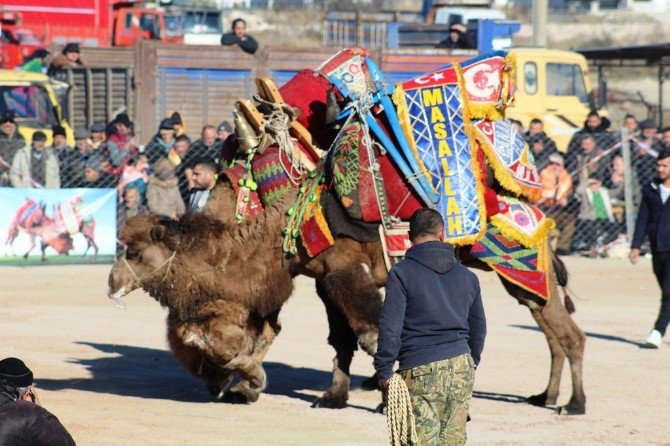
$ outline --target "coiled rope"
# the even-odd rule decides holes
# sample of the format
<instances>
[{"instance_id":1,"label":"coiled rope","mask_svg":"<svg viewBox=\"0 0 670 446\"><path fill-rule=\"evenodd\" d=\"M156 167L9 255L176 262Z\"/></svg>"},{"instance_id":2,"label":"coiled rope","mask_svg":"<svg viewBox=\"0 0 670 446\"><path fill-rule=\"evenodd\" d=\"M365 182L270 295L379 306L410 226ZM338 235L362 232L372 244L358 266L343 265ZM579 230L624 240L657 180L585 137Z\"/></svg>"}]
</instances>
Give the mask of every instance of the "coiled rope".
<instances>
[{"instance_id":1,"label":"coiled rope","mask_svg":"<svg viewBox=\"0 0 670 446\"><path fill-rule=\"evenodd\" d=\"M399 374L394 374L390 381L387 396L387 425L390 438L390 444L393 446L405 446L410 444L410 440L415 441L417 437L414 415L412 409L410 394L405 382Z\"/></svg>"}]
</instances>

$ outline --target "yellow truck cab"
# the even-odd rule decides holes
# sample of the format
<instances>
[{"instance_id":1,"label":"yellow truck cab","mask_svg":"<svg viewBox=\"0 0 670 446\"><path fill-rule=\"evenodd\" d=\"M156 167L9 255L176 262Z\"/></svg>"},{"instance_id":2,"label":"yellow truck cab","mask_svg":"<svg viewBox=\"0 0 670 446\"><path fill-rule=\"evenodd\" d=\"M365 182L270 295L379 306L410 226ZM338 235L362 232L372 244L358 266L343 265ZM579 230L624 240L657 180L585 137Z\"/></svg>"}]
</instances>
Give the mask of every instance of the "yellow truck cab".
<instances>
[{"instance_id":1,"label":"yellow truck cab","mask_svg":"<svg viewBox=\"0 0 670 446\"><path fill-rule=\"evenodd\" d=\"M32 139L33 132L42 131L47 135L47 144L52 144L52 126L58 124L65 128L67 140L70 145L74 145L74 137L72 129L64 119L60 105L54 87L63 88L63 83L52 80L45 75L14 70L0 70L0 114L8 109L16 113L16 121L20 132L29 143Z\"/></svg>"},{"instance_id":2,"label":"yellow truck cab","mask_svg":"<svg viewBox=\"0 0 670 446\"><path fill-rule=\"evenodd\" d=\"M555 140L559 150L565 151L573 134L582 127L588 114L595 106L588 74L588 66L586 60L582 55L575 52L537 48L514 48L509 51L516 56L516 78L517 90L513 107L506 109L506 116L521 121L526 129L532 119L539 118L544 124L544 129L548 136Z\"/></svg>"}]
</instances>

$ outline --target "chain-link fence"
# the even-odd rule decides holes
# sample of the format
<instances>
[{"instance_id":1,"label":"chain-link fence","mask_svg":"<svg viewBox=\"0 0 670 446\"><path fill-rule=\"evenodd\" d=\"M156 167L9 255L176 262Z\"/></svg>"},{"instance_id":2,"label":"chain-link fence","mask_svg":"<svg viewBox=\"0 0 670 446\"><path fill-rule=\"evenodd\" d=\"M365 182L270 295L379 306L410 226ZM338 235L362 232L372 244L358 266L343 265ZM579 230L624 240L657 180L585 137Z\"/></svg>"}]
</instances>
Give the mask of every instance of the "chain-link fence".
<instances>
[{"instance_id":1,"label":"chain-link fence","mask_svg":"<svg viewBox=\"0 0 670 446\"><path fill-rule=\"evenodd\" d=\"M19 138L1 140L0 186L62 188L115 188L118 192L118 224L119 232L128 216L149 212L168 217L180 216L188 208L191 188L198 187L194 173L195 165L208 159L219 165L224 140L232 129L228 124L217 128L209 125L193 140L181 133L178 122L163 121L155 136L141 145L132 134L132 124L126 116L120 115L111 125L96 123L88 129L76 129L75 147L68 146L63 132L55 128L54 144L48 147L39 135L32 143L33 151L25 150L27 143ZM543 192L538 206L556 221L557 228L552 234L552 246L559 254L578 253L589 257L606 256L610 248L618 244L627 245L626 235L632 234L636 212L643 186L654 178L657 152L670 146L670 131L658 133L654 126L644 125L642 130L576 132L564 154L559 151L553 141L541 132L526 136L540 174Z\"/></svg>"},{"instance_id":2,"label":"chain-link fence","mask_svg":"<svg viewBox=\"0 0 670 446\"><path fill-rule=\"evenodd\" d=\"M670 146L670 132L658 132L654 126L646 125L644 129L628 131L580 131L574 135L565 153L558 153L550 139L542 134L528 137L528 142L535 156L542 183L543 196L538 205L556 221L556 228L552 234L552 246L560 254L576 253L589 257L606 257L615 245L628 245L627 236L633 236L636 212L640 201L642 187L655 177L656 158L659 151Z\"/></svg>"}]
</instances>

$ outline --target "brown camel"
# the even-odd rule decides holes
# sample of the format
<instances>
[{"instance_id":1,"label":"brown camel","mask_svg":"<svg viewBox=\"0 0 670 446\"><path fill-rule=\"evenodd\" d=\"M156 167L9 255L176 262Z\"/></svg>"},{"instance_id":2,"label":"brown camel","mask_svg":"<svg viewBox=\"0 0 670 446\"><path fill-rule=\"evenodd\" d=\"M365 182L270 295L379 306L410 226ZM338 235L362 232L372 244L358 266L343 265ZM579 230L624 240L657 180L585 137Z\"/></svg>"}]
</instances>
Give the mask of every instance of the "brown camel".
<instances>
[{"instance_id":1,"label":"brown camel","mask_svg":"<svg viewBox=\"0 0 670 446\"><path fill-rule=\"evenodd\" d=\"M283 227L287 205L296 196L289 194L257 219L241 224L227 224L204 214L189 214L176 221L161 219L154 215L141 215L128 219L121 236L128 247L125 255L114 264L109 276L110 297L118 299L140 286L168 310L167 335L169 345L176 358L190 373L205 380L211 393L233 402L255 401L267 383L261 360L279 329L278 312L293 290L290 272L283 266L281 252L274 247ZM240 382L224 395L236 372L240 374Z\"/></svg>"}]
</instances>

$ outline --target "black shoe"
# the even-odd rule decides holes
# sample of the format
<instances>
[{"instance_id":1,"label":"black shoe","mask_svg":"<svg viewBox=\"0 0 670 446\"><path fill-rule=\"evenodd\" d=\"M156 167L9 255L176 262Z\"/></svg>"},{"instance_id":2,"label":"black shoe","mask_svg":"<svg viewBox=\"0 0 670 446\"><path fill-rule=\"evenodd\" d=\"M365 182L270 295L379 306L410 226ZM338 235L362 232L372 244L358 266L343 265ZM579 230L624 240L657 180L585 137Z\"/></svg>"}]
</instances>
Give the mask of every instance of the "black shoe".
<instances>
[{"instance_id":1,"label":"black shoe","mask_svg":"<svg viewBox=\"0 0 670 446\"><path fill-rule=\"evenodd\" d=\"M567 256L572 254L571 251L563 249L556 249L555 252L556 255L563 256Z\"/></svg>"}]
</instances>

